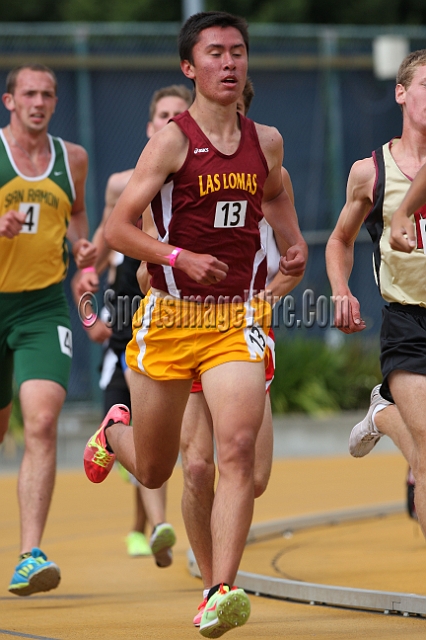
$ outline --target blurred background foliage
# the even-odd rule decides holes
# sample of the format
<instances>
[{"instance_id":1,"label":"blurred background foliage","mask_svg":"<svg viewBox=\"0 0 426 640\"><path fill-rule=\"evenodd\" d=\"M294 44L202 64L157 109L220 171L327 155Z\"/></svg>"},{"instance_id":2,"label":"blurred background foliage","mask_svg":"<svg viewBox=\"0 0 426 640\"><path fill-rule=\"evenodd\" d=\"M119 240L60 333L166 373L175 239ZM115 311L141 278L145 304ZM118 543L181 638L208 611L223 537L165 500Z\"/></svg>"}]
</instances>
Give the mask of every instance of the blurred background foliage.
<instances>
[{"instance_id":1,"label":"blurred background foliage","mask_svg":"<svg viewBox=\"0 0 426 640\"><path fill-rule=\"evenodd\" d=\"M354 336L337 347L330 345L320 338L305 339L302 335L294 339L285 340L281 339L276 341L276 362L275 377L271 387L271 400L274 413L301 412L319 416L342 410L356 410L369 407L371 389L381 381L378 341L370 344Z\"/></svg>"},{"instance_id":2,"label":"blurred background foliage","mask_svg":"<svg viewBox=\"0 0 426 640\"><path fill-rule=\"evenodd\" d=\"M317 415L340 410L360 409L369 405L369 397L372 387L380 381L379 352L378 344L354 339L346 341L336 349L320 338L305 339L299 336L295 339L291 338L278 340L275 379L271 391L273 409L275 413L302 412ZM205 10L225 10L245 17L250 22L268 23L382 25L421 25L426 23L426 0L349 0L342 2L335 0L289 0L282 2L269 0L205 0ZM0 22L76 22L80 21L97 22L167 21L180 22L182 18L182 0L171 0L161 3L150 0L45 0L20 0L19 3L0 2ZM22 419L18 399L15 395L9 434L22 438Z\"/></svg>"},{"instance_id":3,"label":"blurred background foliage","mask_svg":"<svg viewBox=\"0 0 426 640\"><path fill-rule=\"evenodd\" d=\"M11 418L10 418L8 431L7 431L3 441L0 445L0 455L4 458L15 458L17 454L18 449L22 447L24 440L23 420L17 388L14 388L12 408Z\"/></svg>"},{"instance_id":4,"label":"blurred background foliage","mask_svg":"<svg viewBox=\"0 0 426 640\"><path fill-rule=\"evenodd\" d=\"M243 16L250 22L330 24L360 24L401 25L410 24L421 25L426 23L426 0L348 0L344 2L337 0L288 0L284 3L273 0L205 0L205 10L224 10ZM180 21L182 12L181 0L168 0L164 3L153 0L60 0L22 0L16 3L0 2L0 21L5 22L38 21L51 22L74 21Z\"/></svg>"},{"instance_id":5,"label":"blurred background foliage","mask_svg":"<svg viewBox=\"0 0 426 640\"><path fill-rule=\"evenodd\" d=\"M377 341L363 341L357 336L351 336L337 347L320 338L299 337L286 339L279 338L276 342L276 363L275 376L271 389L271 400L273 413L304 413L316 416L322 416L344 410L358 410L369 407L371 389L381 381L379 358L379 349ZM12 415L9 428L9 436L19 445L23 440L23 424L18 395L14 392Z\"/></svg>"},{"instance_id":6,"label":"blurred background foliage","mask_svg":"<svg viewBox=\"0 0 426 640\"><path fill-rule=\"evenodd\" d=\"M19 443L23 442L23 421L21 409L17 389L14 389L13 401L12 408L11 418L10 419L8 433Z\"/></svg>"}]
</instances>

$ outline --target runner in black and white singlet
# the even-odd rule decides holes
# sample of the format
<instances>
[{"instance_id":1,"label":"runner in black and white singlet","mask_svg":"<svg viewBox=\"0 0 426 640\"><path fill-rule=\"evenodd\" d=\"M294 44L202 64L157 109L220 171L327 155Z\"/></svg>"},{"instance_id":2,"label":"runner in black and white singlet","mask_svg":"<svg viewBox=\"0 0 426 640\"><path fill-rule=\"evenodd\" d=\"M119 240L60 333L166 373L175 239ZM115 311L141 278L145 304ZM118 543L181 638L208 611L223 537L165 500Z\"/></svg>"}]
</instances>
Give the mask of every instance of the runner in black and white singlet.
<instances>
[{"instance_id":1,"label":"runner in black and white singlet","mask_svg":"<svg viewBox=\"0 0 426 640\"><path fill-rule=\"evenodd\" d=\"M348 283L353 260L354 241L364 220L374 244L374 266L378 286L386 304L382 310L381 351L382 385L376 385L371 394L371 404L366 417L352 429L349 443L350 453L357 458L369 453L383 435L388 435L400 449L411 467L407 482L408 506L409 514L418 519L426 535L426 460L424 414L426 410L426 313L426 258L421 230L425 211L422 207L412 215L418 229L416 247L410 254L397 251L391 247L392 216L402 202L414 178L426 159L426 49L410 53L401 64L397 75L396 100L402 109L403 127L401 138L395 138L374 152L372 157L356 162L350 172L347 189L347 201L327 245L326 259L328 273L335 301L335 324L347 334L365 329L356 298L351 294ZM415 478L416 492L415 508L412 501L413 473Z\"/></svg>"}]
</instances>

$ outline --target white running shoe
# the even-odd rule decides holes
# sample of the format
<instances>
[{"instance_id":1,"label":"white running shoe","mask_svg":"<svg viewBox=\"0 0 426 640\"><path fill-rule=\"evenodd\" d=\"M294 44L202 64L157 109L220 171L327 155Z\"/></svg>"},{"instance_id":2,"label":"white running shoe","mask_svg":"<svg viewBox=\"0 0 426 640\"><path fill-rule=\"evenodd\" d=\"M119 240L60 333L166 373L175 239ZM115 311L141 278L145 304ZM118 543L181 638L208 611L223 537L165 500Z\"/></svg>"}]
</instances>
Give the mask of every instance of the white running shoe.
<instances>
[{"instance_id":1,"label":"white running shoe","mask_svg":"<svg viewBox=\"0 0 426 640\"><path fill-rule=\"evenodd\" d=\"M380 403L387 406L393 404L385 399L380 395L380 390L381 384L374 387L371 393L370 407L364 419L353 427L349 439L349 452L354 457L362 457L368 454L374 447L383 435L375 426L373 420L373 412Z\"/></svg>"}]
</instances>

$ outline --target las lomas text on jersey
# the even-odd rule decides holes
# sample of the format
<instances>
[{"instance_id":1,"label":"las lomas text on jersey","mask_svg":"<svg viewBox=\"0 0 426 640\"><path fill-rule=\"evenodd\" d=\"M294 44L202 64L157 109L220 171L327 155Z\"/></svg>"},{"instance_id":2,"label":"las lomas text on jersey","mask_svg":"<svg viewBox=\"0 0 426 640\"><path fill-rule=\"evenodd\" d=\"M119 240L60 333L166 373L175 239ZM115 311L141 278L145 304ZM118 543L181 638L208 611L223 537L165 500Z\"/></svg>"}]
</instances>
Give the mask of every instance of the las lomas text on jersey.
<instances>
[{"instance_id":1,"label":"las lomas text on jersey","mask_svg":"<svg viewBox=\"0 0 426 640\"><path fill-rule=\"evenodd\" d=\"M200 192L200 197L206 196L207 194L212 193L221 189L237 189L247 191L254 195L257 190L257 174L235 173L225 173L221 174L216 174L198 175Z\"/></svg>"}]
</instances>

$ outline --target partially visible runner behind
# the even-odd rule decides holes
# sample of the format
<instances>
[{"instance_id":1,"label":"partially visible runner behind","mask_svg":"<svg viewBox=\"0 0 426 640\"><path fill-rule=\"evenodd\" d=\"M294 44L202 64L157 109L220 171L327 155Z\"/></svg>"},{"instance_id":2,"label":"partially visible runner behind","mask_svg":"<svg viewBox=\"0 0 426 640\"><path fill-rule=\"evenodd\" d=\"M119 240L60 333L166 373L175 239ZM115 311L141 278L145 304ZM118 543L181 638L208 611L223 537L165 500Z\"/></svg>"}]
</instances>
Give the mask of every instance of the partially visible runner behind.
<instances>
[{"instance_id":1,"label":"partially visible runner behind","mask_svg":"<svg viewBox=\"0 0 426 640\"><path fill-rule=\"evenodd\" d=\"M214 483L216 473L214 455L212 418L202 390L201 381L193 383L183 419L181 437L181 453L184 483L182 499L182 511L188 538L200 572L204 587L202 600L193 621L195 626L200 626L202 616L206 607L208 594L213 584L212 573L212 538L210 524L214 498ZM273 455L273 428L271 404L269 393L274 374L275 364L274 344L275 340L272 327L267 337L269 350L265 367L265 408L262 423L256 439L254 477L254 498L260 497L266 489L271 471ZM267 256L268 269L266 288L274 301L288 294L301 280L301 276L297 277L286 276L279 272L279 251L274 239L272 229L268 227ZM251 82L248 78L241 98L237 103L237 109L246 116L255 93ZM283 166L282 171L283 184L294 205L293 186L288 172Z\"/></svg>"},{"instance_id":2,"label":"partially visible runner behind","mask_svg":"<svg viewBox=\"0 0 426 640\"><path fill-rule=\"evenodd\" d=\"M409 253L420 248L426 253L426 164L424 164L418 172L401 204L392 216L390 240L390 245L393 250ZM414 497L416 483L414 475L410 467L407 478L407 509L410 516L417 520L417 515Z\"/></svg>"},{"instance_id":3,"label":"partially visible runner behind","mask_svg":"<svg viewBox=\"0 0 426 640\"><path fill-rule=\"evenodd\" d=\"M426 163L421 168L412 182L402 202L393 215L391 223L390 246L395 250L410 253L419 248L419 243L426 253Z\"/></svg>"},{"instance_id":4,"label":"partially visible runner behind","mask_svg":"<svg viewBox=\"0 0 426 640\"><path fill-rule=\"evenodd\" d=\"M10 123L0 131L0 398L0 443L8 428L12 405L12 382L14 377L18 389L24 424L24 453L18 477L18 497L20 516L20 557L9 586L9 592L23 596L56 588L60 580L60 568L47 558L40 546L52 498L56 472L56 445L58 417L65 399L72 357L72 338L69 311L62 283L67 273L68 257L66 238L70 240L77 265L83 267L93 264L96 254L93 245L87 241L88 227L85 206L85 185L88 163L87 153L82 147L48 134L48 127L57 103L57 82L54 72L43 64L29 64L13 69L7 77L3 103L10 115Z\"/></svg>"},{"instance_id":5,"label":"partially visible runner behind","mask_svg":"<svg viewBox=\"0 0 426 640\"><path fill-rule=\"evenodd\" d=\"M243 589L233 586L253 515L255 442L263 418L265 403L265 381L264 362L272 306L256 294L266 286L266 219L272 226L281 252L280 269L286 275L298 277L304 274L308 249L300 233L296 213L282 183L283 141L277 129L252 122L237 112L237 103L245 86L248 63L248 32L245 20L223 12L206 12L192 15L182 27L178 41L183 74L195 83L195 99L189 110L179 115L148 142L128 183L107 222L105 232L107 242L117 250L148 263L152 287L135 316L133 337L126 350L132 404L133 428L129 426L130 413L122 404L113 407L88 443L84 454L86 474L94 483L106 479L116 457L124 467L150 488L160 487L171 476L179 453L181 424L193 379L201 378L206 401L212 416L219 472L211 519L213 582L200 626L201 636L215 638L249 620L250 602ZM161 241L155 240L136 227L137 220L150 203Z\"/></svg>"},{"instance_id":6,"label":"partially visible runner behind","mask_svg":"<svg viewBox=\"0 0 426 640\"><path fill-rule=\"evenodd\" d=\"M411 52L402 62L397 74L395 96L401 108L403 122L402 135L393 139L375 151L371 157L356 162L350 171L347 187L347 200L328 242L326 252L327 270L335 303L335 325L346 334L363 330L366 326L361 316L359 302L350 291L349 280L353 264L355 240L364 221L373 241L375 275L380 292L386 303L382 311L381 344L381 365L383 381L372 390L370 407L365 418L352 429L349 442L350 453L355 457L363 457L371 451L383 435L388 435L403 454L409 465L407 480L407 508L410 515L418 520L426 536L426 425L424 419L426 412L426 262L422 221L426 216L426 207L419 208L414 214L416 229L415 248L409 253L398 251L396 236L401 235L392 219L417 173L426 160L426 49Z\"/></svg>"},{"instance_id":7,"label":"partially visible runner behind","mask_svg":"<svg viewBox=\"0 0 426 640\"><path fill-rule=\"evenodd\" d=\"M105 312L113 314L107 324L99 317L87 327L88 336L94 341L104 343L104 354L99 385L104 392L104 406L105 414L115 403L124 404L130 407L130 395L127 379L129 372L125 359L125 348L132 336L130 306L142 297L136 276L140 261L111 251L105 242L103 234L105 225L118 199L133 173L133 168L110 175L105 192L105 205L102 220L92 239L98 251L94 281L96 286L98 278L108 265L112 273L112 288L107 291L108 298ZM134 486L135 506L135 517L134 526L126 538L128 554L135 557L153 554L158 567L168 567L172 562L172 547L177 539L172 525L166 522L166 482L160 489L147 489L121 466L122 476ZM146 131L148 139L165 126L171 118L186 110L193 100L192 91L183 85L172 85L155 90L151 100ZM87 270L76 274L73 286L77 300L87 291L93 291L93 273ZM143 214L143 230L155 238L159 236L153 221L150 206ZM146 522L147 518L152 529L149 541L145 537Z\"/></svg>"}]
</instances>

